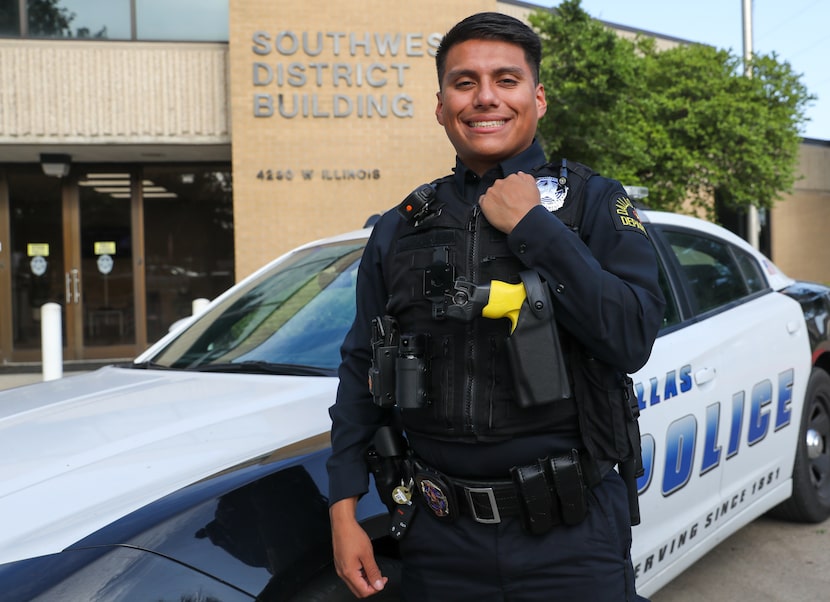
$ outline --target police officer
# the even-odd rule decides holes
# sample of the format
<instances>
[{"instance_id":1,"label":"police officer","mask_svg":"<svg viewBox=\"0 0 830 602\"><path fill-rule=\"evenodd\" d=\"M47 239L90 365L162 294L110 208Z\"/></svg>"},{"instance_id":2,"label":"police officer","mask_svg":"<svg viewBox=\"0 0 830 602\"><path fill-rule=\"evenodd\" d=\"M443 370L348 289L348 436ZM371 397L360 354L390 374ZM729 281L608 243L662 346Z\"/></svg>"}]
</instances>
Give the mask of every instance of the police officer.
<instances>
[{"instance_id":1,"label":"police officer","mask_svg":"<svg viewBox=\"0 0 830 602\"><path fill-rule=\"evenodd\" d=\"M377 566L370 540L355 519L356 501L369 490L365 454L379 428L400 423L409 445L411 462L394 495L401 508L417 508L399 544L403 561L402 590L405 600L570 600L615 601L636 599L630 554L632 509L625 483L613 465L629 466L639 447L629 374L646 363L663 316L664 302L658 284L656 259L646 232L620 184L573 163L548 163L534 135L547 106L539 75L541 45L538 36L517 19L498 13L479 13L460 22L446 34L436 54L439 87L436 116L458 154L454 174L433 183L396 210L385 213L374 227L359 269L356 319L343 345L338 397L331 409L333 453L329 462L331 516L336 570L354 594L362 599L381 591L388 581ZM526 286L519 319L547 325L566 364L566 378L550 378L555 369L539 368L512 318L482 315L480 293L497 295L496 283ZM378 403L366 384L381 323L387 325L384 342L406 347L405 361L416 359L421 381L399 371L396 404ZM562 381L557 400L525 393L540 383L545 390L552 380Z\"/></svg>"}]
</instances>

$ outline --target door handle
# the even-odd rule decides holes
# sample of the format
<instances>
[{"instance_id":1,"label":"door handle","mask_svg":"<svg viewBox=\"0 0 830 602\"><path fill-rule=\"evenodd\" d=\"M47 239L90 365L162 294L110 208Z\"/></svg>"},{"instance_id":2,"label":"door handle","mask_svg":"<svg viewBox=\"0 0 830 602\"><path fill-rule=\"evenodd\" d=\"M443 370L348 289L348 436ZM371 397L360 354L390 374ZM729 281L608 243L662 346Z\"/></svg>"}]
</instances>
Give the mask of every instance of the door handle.
<instances>
[{"instance_id":1,"label":"door handle","mask_svg":"<svg viewBox=\"0 0 830 602\"><path fill-rule=\"evenodd\" d=\"M710 381L714 379L716 375L716 370L713 368L704 368L699 370L694 373L694 380L697 385L701 385Z\"/></svg>"},{"instance_id":2,"label":"door handle","mask_svg":"<svg viewBox=\"0 0 830 602\"><path fill-rule=\"evenodd\" d=\"M80 288L79 271L77 268L73 268L70 272L71 272L73 284L73 300L76 305L80 302Z\"/></svg>"},{"instance_id":3,"label":"door handle","mask_svg":"<svg viewBox=\"0 0 830 602\"><path fill-rule=\"evenodd\" d=\"M72 299L70 286L70 282L71 278L69 272L65 272L65 299L67 305L72 303Z\"/></svg>"}]
</instances>

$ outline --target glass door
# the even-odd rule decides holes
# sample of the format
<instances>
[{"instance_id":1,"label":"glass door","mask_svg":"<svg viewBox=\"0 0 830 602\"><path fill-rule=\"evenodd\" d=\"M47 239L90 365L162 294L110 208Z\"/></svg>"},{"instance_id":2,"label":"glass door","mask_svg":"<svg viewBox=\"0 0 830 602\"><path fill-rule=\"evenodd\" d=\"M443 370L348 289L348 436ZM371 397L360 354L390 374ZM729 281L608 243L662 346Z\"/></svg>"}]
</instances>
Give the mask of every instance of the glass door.
<instances>
[{"instance_id":1,"label":"glass door","mask_svg":"<svg viewBox=\"0 0 830 602\"><path fill-rule=\"evenodd\" d=\"M84 357L100 356L95 349L107 348L105 357L111 357L116 347L124 348L125 356L131 356L136 342L135 295L135 277L133 263L133 252L131 175L124 171L111 172L96 170L80 174L77 187L79 240L70 270L70 280L78 279L80 295L73 297L73 303L80 305L82 327L81 337Z\"/></svg>"},{"instance_id":2,"label":"glass door","mask_svg":"<svg viewBox=\"0 0 830 602\"><path fill-rule=\"evenodd\" d=\"M145 337L136 337L136 284L142 282L135 274L133 242L138 237L134 236L133 217L137 212L131 193L133 176L126 170L92 170L73 167L73 174L66 178L45 176L38 165L26 165L7 170L7 188L11 274L10 311L11 333L11 350L4 349L4 356L13 362L36 362L41 360L41 307L49 301L63 306L62 321L64 360L132 358L146 341Z\"/></svg>"},{"instance_id":3,"label":"glass door","mask_svg":"<svg viewBox=\"0 0 830 602\"><path fill-rule=\"evenodd\" d=\"M61 181L56 178L46 178L38 166L27 166L18 168L8 175L8 182L10 251L7 255L11 268L11 344L18 355L22 354L18 361L32 361L40 357L41 339L41 307L48 302L56 302L63 305L65 297L64 242L62 215Z\"/></svg>"},{"instance_id":4,"label":"glass door","mask_svg":"<svg viewBox=\"0 0 830 602\"><path fill-rule=\"evenodd\" d=\"M231 173L227 164L137 166L95 166L75 164L63 179L44 175L39 165L0 166L0 361L37 362L41 360L41 308L45 302L56 302L63 307L64 360L109 359L128 359L165 334L174 322L191 314L195 299L213 299L234 283L234 238Z\"/></svg>"}]
</instances>

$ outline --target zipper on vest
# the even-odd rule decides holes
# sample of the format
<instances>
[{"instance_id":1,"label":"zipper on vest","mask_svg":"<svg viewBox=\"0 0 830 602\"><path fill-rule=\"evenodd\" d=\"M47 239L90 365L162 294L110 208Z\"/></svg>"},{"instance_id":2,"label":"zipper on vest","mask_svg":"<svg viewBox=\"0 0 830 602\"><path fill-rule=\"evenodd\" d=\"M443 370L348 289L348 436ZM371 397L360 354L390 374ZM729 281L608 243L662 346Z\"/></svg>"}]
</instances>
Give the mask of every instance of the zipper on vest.
<instances>
[{"instance_id":1,"label":"zipper on vest","mask_svg":"<svg viewBox=\"0 0 830 602\"><path fill-rule=\"evenodd\" d=\"M495 338L491 336L489 339L489 349L490 359L488 369L489 386L488 389L488 415L487 420L488 429L491 430L494 428L496 381L496 356L497 344Z\"/></svg>"},{"instance_id":2,"label":"zipper on vest","mask_svg":"<svg viewBox=\"0 0 830 602\"><path fill-rule=\"evenodd\" d=\"M465 429L474 433L477 431L476 424L476 418L474 414L476 390L476 382L474 377L477 355L475 347L478 331L478 319L474 319L466 328L467 336L467 342L465 352L465 398L463 404ZM478 278L479 240L481 227L480 222L481 209L476 204L473 208L471 217L468 227L470 234L467 252L467 274L470 281L476 284Z\"/></svg>"},{"instance_id":3,"label":"zipper on vest","mask_svg":"<svg viewBox=\"0 0 830 602\"><path fill-rule=\"evenodd\" d=\"M454 391L452 375L453 371L453 363L449 353L451 352L449 339L444 336L442 344L442 352L441 361L443 366L442 375L443 386L441 391L444 412L442 417L447 429L451 429L453 424L454 401Z\"/></svg>"}]
</instances>

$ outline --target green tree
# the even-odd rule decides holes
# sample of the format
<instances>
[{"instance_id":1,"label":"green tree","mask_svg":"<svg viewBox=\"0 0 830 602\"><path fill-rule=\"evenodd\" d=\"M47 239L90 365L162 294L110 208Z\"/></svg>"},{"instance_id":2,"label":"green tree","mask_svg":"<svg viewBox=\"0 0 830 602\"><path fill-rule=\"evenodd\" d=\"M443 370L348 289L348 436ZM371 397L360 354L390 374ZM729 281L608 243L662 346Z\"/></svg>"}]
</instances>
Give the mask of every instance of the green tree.
<instances>
[{"instance_id":1,"label":"green tree","mask_svg":"<svg viewBox=\"0 0 830 602\"><path fill-rule=\"evenodd\" d=\"M540 122L539 136L551 158L562 156L590 165L604 174L628 184L648 187L650 207L677 211L687 200L713 218L715 194L733 208L768 207L793 187L800 140L799 128L804 122L806 105L813 100L788 63L778 61L776 55L753 57L751 78L744 76L742 60L729 52L698 44L686 44L659 51L653 38L624 39L582 11L579 0L566 0L554 11L534 11L529 20L543 39L542 79L548 100L548 117Z\"/></svg>"}]
</instances>

